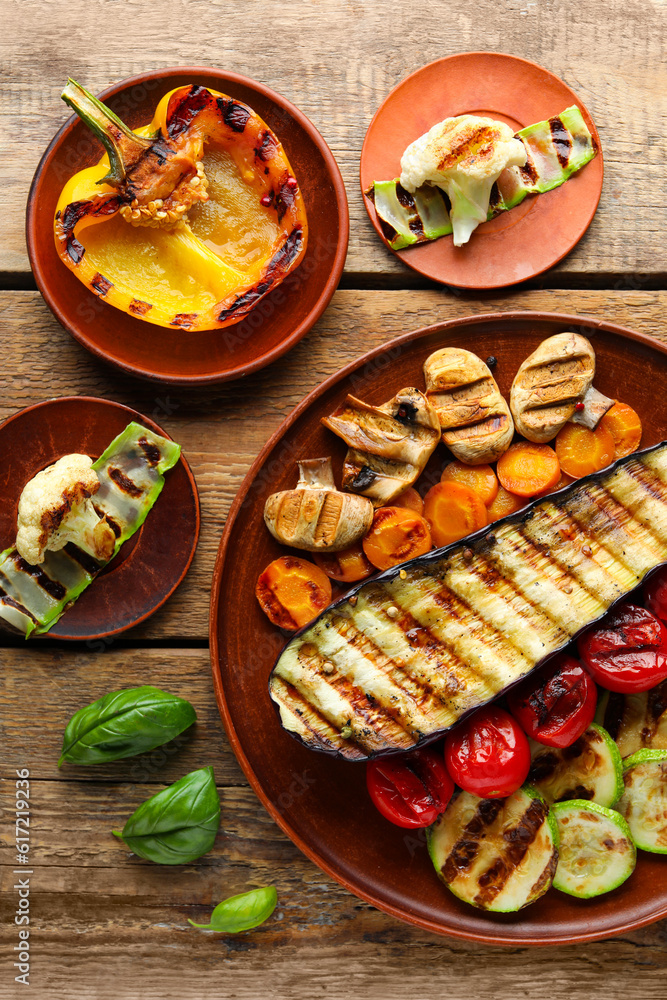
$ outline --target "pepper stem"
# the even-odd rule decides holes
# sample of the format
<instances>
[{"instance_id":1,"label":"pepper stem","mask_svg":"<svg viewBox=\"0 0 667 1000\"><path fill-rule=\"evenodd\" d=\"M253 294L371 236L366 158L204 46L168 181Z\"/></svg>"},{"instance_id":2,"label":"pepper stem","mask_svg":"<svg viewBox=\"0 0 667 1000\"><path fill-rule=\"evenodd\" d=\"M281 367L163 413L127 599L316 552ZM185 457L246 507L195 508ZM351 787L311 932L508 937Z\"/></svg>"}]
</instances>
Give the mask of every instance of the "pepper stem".
<instances>
[{"instance_id":1,"label":"pepper stem","mask_svg":"<svg viewBox=\"0 0 667 1000\"><path fill-rule=\"evenodd\" d=\"M108 108L92 94L72 79L68 79L68 83L61 95L63 100L100 139L108 153L110 165L109 173L96 183L106 183L116 187L121 186L128 171L152 144L154 140L136 135Z\"/></svg>"}]
</instances>

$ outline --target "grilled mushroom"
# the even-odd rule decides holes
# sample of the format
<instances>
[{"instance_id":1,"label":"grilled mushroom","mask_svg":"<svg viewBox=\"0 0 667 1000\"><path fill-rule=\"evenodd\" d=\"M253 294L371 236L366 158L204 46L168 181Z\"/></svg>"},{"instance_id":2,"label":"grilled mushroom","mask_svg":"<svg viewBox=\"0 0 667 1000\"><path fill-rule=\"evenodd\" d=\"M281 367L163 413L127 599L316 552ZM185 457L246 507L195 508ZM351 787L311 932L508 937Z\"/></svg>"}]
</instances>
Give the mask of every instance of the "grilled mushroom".
<instances>
[{"instance_id":1,"label":"grilled mushroom","mask_svg":"<svg viewBox=\"0 0 667 1000\"><path fill-rule=\"evenodd\" d=\"M511 388L510 405L517 431L530 441L541 443L552 440L566 423L571 420L593 429L614 402L592 388L595 371L595 353L587 338L573 332L564 332L546 339L520 366Z\"/></svg>"},{"instance_id":2,"label":"grilled mushroom","mask_svg":"<svg viewBox=\"0 0 667 1000\"><path fill-rule=\"evenodd\" d=\"M281 543L308 551L338 551L348 547L364 535L370 527L373 517L373 506L367 498L341 492L336 489L330 458L320 458L299 462L299 479L295 489L272 494L265 503L264 520L271 534Z\"/></svg>"},{"instance_id":3,"label":"grilled mushroom","mask_svg":"<svg viewBox=\"0 0 667 1000\"><path fill-rule=\"evenodd\" d=\"M328 417L322 419L322 423L345 441L349 448L344 462L342 483L344 488L371 498L378 504L386 504L399 495L418 478L439 441L439 425L436 412L423 394L414 388L406 388L399 391L392 399L378 407L367 404L349 394L344 404Z\"/></svg>"},{"instance_id":4,"label":"grilled mushroom","mask_svg":"<svg viewBox=\"0 0 667 1000\"><path fill-rule=\"evenodd\" d=\"M494 461L506 451L512 441L514 426L508 405L502 396L488 366L472 352L454 347L438 350L429 356L424 365L427 397L437 412L444 442L457 459L471 465L487 464Z\"/></svg>"}]
</instances>

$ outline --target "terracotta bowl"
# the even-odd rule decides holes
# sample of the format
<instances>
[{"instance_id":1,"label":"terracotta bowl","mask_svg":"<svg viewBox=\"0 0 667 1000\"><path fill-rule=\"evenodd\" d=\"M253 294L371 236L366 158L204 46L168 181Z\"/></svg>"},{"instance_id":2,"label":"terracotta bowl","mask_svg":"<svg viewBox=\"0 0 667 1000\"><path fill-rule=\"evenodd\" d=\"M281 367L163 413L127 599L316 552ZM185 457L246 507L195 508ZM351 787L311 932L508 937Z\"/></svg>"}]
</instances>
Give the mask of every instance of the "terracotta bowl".
<instances>
[{"instance_id":1,"label":"terracotta bowl","mask_svg":"<svg viewBox=\"0 0 667 1000\"><path fill-rule=\"evenodd\" d=\"M192 561L198 540L200 520L198 495L195 480L186 459L182 456L176 466L165 474L164 488L142 527L122 547L116 557L81 595L76 602L47 633L48 637L72 640L92 640L122 632L149 617L168 599L183 579ZM0 465L3 481L3 503L0 507L0 549L12 545L15 540L18 502L25 483L37 473L66 454L81 453L97 458L130 421L136 421L166 437L170 437L159 425L131 408L108 400L74 395L46 401L20 411L0 425Z\"/></svg>"},{"instance_id":2,"label":"terracotta bowl","mask_svg":"<svg viewBox=\"0 0 667 1000\"><path fill-rule=\"evenodd\" d=\"M488 914L460 902L439 882L427 853L423 833L393 827L374 809L365 789L365 767L311 751L282 730L266 689L271 668L286 639L263 615L253 593L257 577L269 562L284 552L264 527L262 511L269 494L295 485L297 459L333 455L337 483L346 446L319 423L330 412L350 393L379 405L405 386L423 387L422 363L432 351L447 345L468 348L484 359L492 355L499 360L494 372L505 397L520 363L545 337L573 328L591 339L597 354L596 386L604 393L627 402L639 412L644 424L643 447L667 438L667 398L652 388L667 381L667 347L652 339L603 322L545 313L499 313L451 321L411 333L369 353L323 383L300 403L264 448L246 478L228 516L215 567L210 626L213 678L218 704L230 741L252 786L273 818L308 857L353 893L393 915L430 931L491 943L520 945L575 942L618 934L667 915L666 861L659 856L641 853L635 873L617 890L587 902L551 890L540 901L513 915ZM419 483L438 480L446 452L440 445Z\"/></svg>"},{"instance_id":3,"label":"terracotta bowl","mask_svg":"<svg viewBox=\"0 0 667 1000\"><path fill-rule=\"evenodd\" d=\"M52 234L55 209L61 189L72 174L98 161L104 149L75 115L55 135L37 167L28 199L26 227L28 252L38 287L58 321L89 351L123 370L148 379L188 385L221 382L243 376L262 367L284 354L308 332L327 306L340 279L347 250L349 222L345 188L334 157L317 129L293 104L261 84L239 75L201 67L180 67L143 73L108 88L99 96L132 128L149 122L160 97L176 87L195 82L231 95L252 107L279 136L302 187L309 224L309 247L299 267L245 319L228 328L189 334L144 322L107 304L94 295L58 259Z\"/></svg>"},{"instance_id":4,"label":"terracotta bowl","mask_svg":"<svg viewBox=\"0 0 667 1000\"><path fill-rule=\"evenodd\" d=\"M515 284L534 277L556 264L575 246L593 220L602 189L603 165L599 136L588 111L573 91L558 77L529 60L498 53L474 52L454 55L426 65L402 81L386 98L371 122L362 149L360 168L362 193L376 181L399 176L401 156L408 145L442 119L467 113L500 119L516 130L554 116L574 104L579 107L599 149L596 157L560 187L540 196L528 196L519 206L478 227L465 247L455 248L450 236L393 252L405 264L426 277L458 288L489 289ZM382 234L372 201L364 195L365 207L380 239Z\"/></svg>"}]
</instances>

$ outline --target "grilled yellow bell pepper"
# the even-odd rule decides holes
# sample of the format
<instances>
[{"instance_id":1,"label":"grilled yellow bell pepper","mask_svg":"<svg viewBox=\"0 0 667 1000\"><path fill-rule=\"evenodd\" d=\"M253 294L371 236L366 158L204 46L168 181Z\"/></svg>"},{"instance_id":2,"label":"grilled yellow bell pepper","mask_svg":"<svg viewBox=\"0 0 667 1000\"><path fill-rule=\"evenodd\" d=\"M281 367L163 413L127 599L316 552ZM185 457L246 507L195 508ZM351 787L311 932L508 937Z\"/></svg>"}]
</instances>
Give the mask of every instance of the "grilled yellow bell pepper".
<instances>
[{"instance_id":1,"label":"grilled yellow bell pepper","mask_svg":"<svg viewBox=\"0 0 667 1000\"><path fill-rule=\"evenodd\" d=\"M307 220L301 191L279 140L259 116L247 106L219 92L196 85L180 87L161 98L151 123L133 132L92 95L70 79L62 97L103 142L107 152L95 166L80 171L67 182L60 195L54 221L55 242L60 259L93 292L113 306L154 324L194 331L228 326L246 315L301 262L307 246Z\"/></svg>"}]
</instances>

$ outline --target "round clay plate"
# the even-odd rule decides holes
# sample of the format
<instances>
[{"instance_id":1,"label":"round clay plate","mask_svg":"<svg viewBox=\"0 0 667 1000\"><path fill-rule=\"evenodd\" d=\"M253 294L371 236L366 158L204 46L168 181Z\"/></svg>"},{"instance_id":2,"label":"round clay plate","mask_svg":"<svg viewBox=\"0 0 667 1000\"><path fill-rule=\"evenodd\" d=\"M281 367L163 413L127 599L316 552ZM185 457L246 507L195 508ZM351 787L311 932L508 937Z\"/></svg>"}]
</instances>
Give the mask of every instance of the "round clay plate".
<instances>
[{"instance_id":1,"label":"round clay plate","mask_svg":"<svg viewBox=\"0 0 667 1000\"><path fill-rule=\"evenodd\" d=\"M599 898L583 902L552 889L540 900L516 914L489 914L460 902L439 882L427 853L423 831L402 830L386 821L374 808L365 788L365 767L311 751L282 729L267 690L270 671L286 640L262 613L253 593L257 577L270 561L287 551L271 537L263 522L263 506L269 494L295 486L297 460L332 454L337 483L346 445L319 423L351 394L378 405L406 386L424 387L422 365L430 353L447 345L470 349L482 358L497 356L496 378L506 398L519 365L545 337L573 328L591 339L597 354L596 386L605 394L618 396L638 411L644 423L643 447L667 438L667 397L650 388L667 382L667 348L651 339L608 324L552 314L502 313L452 321L411 333L363 357L323 383L297 407L265 447L248 474L230 512L216 561L211 607L212 670L218 704L230 741L250 782L273 818L306 855L353 893L393 915L431 931L490 943L533 944L580 941L617 934L667 915L665 859L641 852L635 872L623 886ZM438 480L446 452L440 445L419 483Z\"/></svg>"},{"instance_id":2,"label":"round clay plate","mask_svg":"<svg viewBox=\"0 0 667 1000\"><path fill-rule=\"evenodd\" d=\"M139 531L124 543L118 554L47 633L49 637L71 640L89 640L118 633L146 619L166 601L185 576L195 552L199 531L199 502L195 480L183 455L179 462L166 473L163 490ZM0 467L2 474L3 503L0 507L0 549L15 543L18 502L24 486L35 474L67 454L80 453L97 458L128 423L135 421L166 437L170 436L153 421L134 410L118 403L98 398L75 396L46 401L20 411L0 425Z\"/></svg>"},{"instance_id":3,"label":"round clay plate","mask_svg":"<svg viewBox=\"0 0 667 1000\"><path fill-rule=\"evenodd\" d=\"M75 115L58 132L42 157L34 177L28 201L26 228L28 250L37 285L57 320L85 347L99 357L134 375L176 384L217 383L249 374L281 356L304 336L324 311L336 288L344 265L350 229L345 188L333 155L315 127L295 106L263 85L242 76L202 67L183 67L142 73L101 92L100 98L133 129L149 122L161 97L174 88L195 82L233 96L259 113L281 141L302 188L309 226L308 247L303 261L272 294L268 295L243 321L223 329L189 333L144 322L99 300L57 257L52 231L57 200L65 183L74 173L97 162L105 150Z\"/></svg>"},{"instance_id":4,"label":"round clay plate","mask_svg":"<svg viewBox=\"0 0 667 1000\"><path fill-rule=\"evenodd\" d=\"M439 282L461 288L488 289L510 285L532 278L556 264L574 247L589 226L599 202L603 178L603 163L598 134L590 115L573 91L554 75L531 61L504 54L478 52L454 55L429 64L409 76L390 93L371 122L362 149L360 171L362 193L376 181L394 178L400 174L400 159L406 147L442 119L467 113L502 120L516 130L554 116L574 104L578 105L599 149L596 157L560 187L539 196L528 196L519 206L478 227L466 245L456 248L450 236L395 252L402 261L417 272ZM382 235L372 201L364 195L366 210L381 239Z\"/></svg>"}]
</instances>

